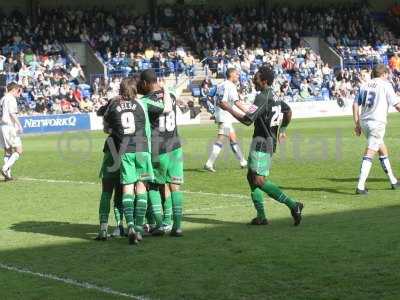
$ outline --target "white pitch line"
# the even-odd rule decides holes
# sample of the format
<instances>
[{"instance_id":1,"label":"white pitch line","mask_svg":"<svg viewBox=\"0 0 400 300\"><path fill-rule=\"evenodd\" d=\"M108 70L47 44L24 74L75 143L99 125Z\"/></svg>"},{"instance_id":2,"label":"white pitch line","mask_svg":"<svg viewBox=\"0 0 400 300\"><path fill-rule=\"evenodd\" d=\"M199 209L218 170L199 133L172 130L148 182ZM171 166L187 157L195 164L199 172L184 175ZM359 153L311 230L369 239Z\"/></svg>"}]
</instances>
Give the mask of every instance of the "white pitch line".
<instances>
[{"instance_id":1,"label":"white pitch line","mask_svg":"<svg viewBox=\"0 0 400 300\"><path fill-rule=\"evenodd\" d=\"M208 207L201 208L201 207L193 209L184 209L184 215L186 215L195 212L208 211L212 211L222 209L228 209L241 207L242 208L251 207L251 204L247 204L243 203L244 204L232 204L224 206Z\"/></svg>"},{"instance_id":2,"label":"white pitch line","mask_svg":"<svg viewBox=\"0 0 400 300\"><path fill-rule=\"evenodd\" d=\"M20 177L19 180L30 181L38 182L55 183L77 184L88 185L98 185L101 183L95 182L76 181L70 180L66 180L44 179L36 178L24 177ZM220 197L227 198L249 199L249 196L247 196L239 194L232 194L214 193L199 191L188 191L186 190L182 192L188 194L194 194L206 196Z\"/></svg>"},{"instance_id":3,"label":"white pitch line","mask_svg":"<svg viewBox=\"0 0 400 300\"><path fill-rule=\"evenodd\" d=\"M91 185L97 185L101 183L93 182L77 181L67 180L63 180L45 179L36 178L24 177L19 177L18 180L31 181L37 182L54 183L63 183L72 184Z\"/></svg>"},{"instance_id":4,"label":"white pitch line","mask_svg":"<svg viewBox=\"0 0 400 300\"><path fill-rule=\"evenodd\" d=\"M102 287L83 281L79 281L69 278L60 277L56 275L48 274L44 273L36 272L23 268L21 268L1 263L0 264L0 268L3 269L20 273L27 274L45 279L61 282L66 284L86 289L98 291L106 294L123 297L133 299L140 300L144 300L149 299L142 296L138 296L122 292L117 291L107 287Z\"/></svg>"}]
</instances>

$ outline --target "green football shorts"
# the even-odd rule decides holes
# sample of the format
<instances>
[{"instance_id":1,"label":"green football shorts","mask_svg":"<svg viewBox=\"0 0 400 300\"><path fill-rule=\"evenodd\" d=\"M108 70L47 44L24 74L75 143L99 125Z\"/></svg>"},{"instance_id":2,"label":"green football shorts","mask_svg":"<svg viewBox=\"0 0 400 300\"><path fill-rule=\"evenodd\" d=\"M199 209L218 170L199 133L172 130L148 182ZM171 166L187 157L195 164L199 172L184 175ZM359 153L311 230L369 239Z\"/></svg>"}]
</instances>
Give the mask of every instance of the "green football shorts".
<instances>
[{"instance_id":1,"label":"green football shorts","mask_svg":"<svg viewBox=\"0 0 400 300\"><path fill-rule=\"evenodd\" d=\"M102 165L100 171L99 177L103 179L119 179L120 177L120 170L118 166L118 169L116 171L112 172L109 171L109 167L110 168L113 166L114 162L114 160L110 152L105 152L104 155Z\"/></svg>"},{"instance_id":2,"label":"green football shorts","mask_svg":"<svg viewBox=\"0 0 400 300\"><path fill-rule=\"evenodd\" d=\"M121 184L126 185L135 183L139 181L154 181L154 174L151 161L151 154L147 152L137 152L135 153L126 153L121 156L121 168L120 172Z\"/></svg>"},{"instance_id":3,"label":"green football shorts","mask_svg":"<svg viewBox=\"0 0 400 300\"><path fill-rule=\"evenodd\" d=\"M168 183L177 184L183 184L184 180L183 171L183 153L182 148L179 148L167 153L161 154L159 156L153 157L153 164L155 179L156 184L164 184Z\"/></svg>"},{"instance_id":4,"label":"green football shorts","mask_svg":"<svg viewBox=\"0 0 400 300\"><path fill-rule=\"evenodd\" d=\"M252 172L257 174L257 175L266 177L269 175L271 166L271 155L270 153L255 151L251 151L249 155L248 162L248 167Z\"/></svg>"}]
</instances>

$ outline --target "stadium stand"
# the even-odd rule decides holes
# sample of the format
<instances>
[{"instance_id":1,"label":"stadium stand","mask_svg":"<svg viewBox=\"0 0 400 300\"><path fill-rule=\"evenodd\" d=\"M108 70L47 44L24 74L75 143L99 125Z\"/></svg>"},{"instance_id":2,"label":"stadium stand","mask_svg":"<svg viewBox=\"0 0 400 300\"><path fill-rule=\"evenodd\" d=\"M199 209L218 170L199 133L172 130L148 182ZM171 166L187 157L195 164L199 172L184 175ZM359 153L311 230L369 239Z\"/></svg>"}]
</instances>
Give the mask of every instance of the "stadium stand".
<instances>
[{"instance_id":1,"label":"stadium stand","mask_svg":"<svg viewBox=\"0 0 400 300\"><path fill-rule=\"evenodd\" d=\"M121 77L153 67L161 78L184 74L194 78L197 60L191 52L201 59L205 70L206 84L190 84L192 94L208 112L213 113L213 95L215 87L209 78L223 78L227 68L234 67L241 71L241 92L244 98L252 91L250 83L252 76L260 65L265 63L273 65L277 78L275 89L277 95L291 101L326 100L353 96L365 75L363 71L378 63L388 64L393 72L393 84L398 85L399 66L397 41L389 31L379 34L378 25L366 7L349 5L329 9L276 7L270 11L252 8L226 10L186 6L160 7L158 23L154 23L149 15L138 15L135 11L123 10L108 11L94 7L87 9L43 9L39 11L38 22L16 11L8 16L2 16L1 38L0 73L5 74L7 81L17 81L24 86L23 97L19 100L22 111L28 114L79 112L95 111L106 99L114 95ZM108 78L96 78L89 87L82 68L77 60L66 52L63 45L68 42L87 42L95 51L108 70ZM343 70L337 70L337 66L329 66L303 41L302 36L321 36L343 57ZM389 14L393 22L398 18L394 7ZM177 18L182 22L173 22Z\"/></svg>"}]
</instances>

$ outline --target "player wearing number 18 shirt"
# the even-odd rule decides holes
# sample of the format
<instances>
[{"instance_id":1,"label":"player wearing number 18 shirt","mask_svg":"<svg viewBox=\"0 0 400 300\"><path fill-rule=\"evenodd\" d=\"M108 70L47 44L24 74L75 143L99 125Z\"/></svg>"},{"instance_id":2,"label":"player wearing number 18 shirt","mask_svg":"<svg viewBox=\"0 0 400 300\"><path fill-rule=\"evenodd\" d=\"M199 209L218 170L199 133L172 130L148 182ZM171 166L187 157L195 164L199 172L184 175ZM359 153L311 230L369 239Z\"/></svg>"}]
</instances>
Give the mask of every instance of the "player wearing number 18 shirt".
<instances>
[{"instance_id":1,"label":"player wearing number 18 shirt","mask_svg":"<svg viewBox=\"0 0 400 300\"><path fill-rule=\"evenodd\" d=\"M220 104L220 107L228 111L237 119L244 124L248 126L254 123L255 128L254 130L253 139L248 160L248 171L247 178L251 191L251 197L258 215L251 221L250 225L267 225L268 223L264 208L264 192L277 201L286 205L290 210L296 227L301 223L303 204L294 200L282 192L279 187L267 179L271 165L271 158L276 149L277 141L284 139L286 137L285 130L289 123L291 118L291 110L289 106L282 101L277 101L274 97L273 92L271 87L274 80L274 74L271 68L263 66L255 75L253 80L256 88L260 93L256 98L254 103L244 115L225 103Z\"/></svg>"},{"instance_id":2,"label":"player wearing number 18 shirt","mask_svg":"<svg viewBox=\"0 0 400 300\"><path fill-rule=\"evenodd\" d=\"M143 230L144 219L147 207L147 192L145 183L154 180L154 174L151 161L151 132L150 123L148 117L149 112L161 113L166 112L166 107L171 107L160 100L160 102L148 101L145 102L136 100L136 80L128 78L121 81L120 92L120 98L110 103L109 107L105 113L104 118L110 128L112 142L107 143L107 150L111 152L115 162L121 161L108 169L109 171L120 166L120 179L123 186L123 203L124 213L128 227L128 236L130 244L137 244L141 239L141 234ZM136 192L136 196L134 199L134 192Z\"/></svg>"},{"instance_id":3,"label":"player wearing number 18 shirt","mask_svg":"<svg viewBox=\"0 0 400 300\"><path fill-rule=\"evenodd\" d=\"M356 189L356 194L366 195L367 191L365 184L369 174L374 156L378 152L380 156L381 165L384 171L388 176L391 183L392 189L396 189L400 188L400 184L394 175L391 166L388 156L388 150L384 142L384 137L386 128L388 111L390 107L394 107L400 112L400 102L394 91L393 87L388 80L389 70L383 65L378 65L373 68L372 75L373 79L361 86L358 94L353 105L353 114L355 125L356 136L360 136L362 132L367 138L367 145L362 162L358 185Z\"/></svg>"},{"instance_id":4,"label":"player wearing number 18 shirt","mask_svg":"<svg viewBox=\"0 0 400 300\"><path fill-rule=\"evenodd\" d=\"M171 214L171 207L173 214L173 224L171 232L171 236L182 236L181 222L182 216L182 204L183 198L180 190L180 186L183 182L183 153L177 127L176 115L177 111L176 100L175 96L167 90L162 90L157 82L157 78L154 70L147 70L141 73L141 78L140 85L144 96L141 101L146 102L148 101L161 102L164 97L170 97L172 102L172 112L160 114L156 112L148 112L152 130L152 160L155 178L155 182L150 185L149 195L157 228L153 233L160 234L162 230L163 225L169 225ZM162 217L160 188L164 193L164 220Z\"/></svg>"}]
</instances>

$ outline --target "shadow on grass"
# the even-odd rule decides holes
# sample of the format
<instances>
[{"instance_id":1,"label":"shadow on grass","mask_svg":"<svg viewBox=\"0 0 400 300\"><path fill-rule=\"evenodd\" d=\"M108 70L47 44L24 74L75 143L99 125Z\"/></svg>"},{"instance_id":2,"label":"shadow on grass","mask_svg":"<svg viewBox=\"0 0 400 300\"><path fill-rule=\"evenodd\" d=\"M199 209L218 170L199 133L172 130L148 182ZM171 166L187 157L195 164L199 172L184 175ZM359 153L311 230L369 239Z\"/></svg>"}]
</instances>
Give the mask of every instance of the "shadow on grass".
<instances>
[{"instance_id":1,"label":"shadow on grass","mask_svg":"<svg viewBox=\"0 0 400 300\"><path fill-rule=\"evenodd\" d=\"M354 195L354 193L341 191L339 189L331 188L319 188L311 187L313 188L303 187L297 187L279 186L284 190L289 190L305 192L324 192L333 194L348 195Z\"/></svg>"},{"instance_id":2,"label":"shadow on grass","mask_svg":"<svg viewBox=\"0 0 400 300\"><path fill-rule=\"evenodd\" d=\"M219 225L225 225L240 226L244 225L242 223L234 222L229 222L225 221L201 217L203 218L194 217L193 218L191 214L185 214L183 220L185 222L187 222L196 224L200 224Z\"/></svg>"},{"instance_id":3,"label":"shadow on grass","mask_svg":"<svg viewBox=\"0 0 400 300\"><path fill-rule=\"evenodd\" d=\"M184 170L185 174L186 172L191 173L205 173L210 172L202 168L185 168Z\"/></svg>"},{"instance_id":4,"label":"shadow on grass","mask_svg":"<svg viewBox=\"0 0 400 300\"><path fill-rule=\"evenodd\" d=\"M346 183L350 183L352 182L356 183L358 182L358 178L322 178L320 179L333 182ZM389 180L384 178L368 178L367 182L385 182L389 183Z\"/></svg>"},{"instance_id":5,"label":"shadow on grass","mask_svg":"<svg viewBox=\"0 0 400 300\"><path fill-rule=\"evenodd\" d=\"M369 299L396 298L400 293L398 265L400 258L400 243L398 232L400 210L398 206L375 208L306 216L300 227L292 227L290 218L273 220L272 225L255 227L233 222L214 220L202 217L186 216L185 222L216 225L193 229L186 225L185 236L179 239L167 237L145 239L139 246L128 246L126 239L117 239L104 243L88 242L88 232L96 232L97 225L34 221L15 224L10 229L20 232L38 233L63 237L82 238L81 242L65 239L54 244L26 247L42 238L33 236L19 249L0 251L0 262L32 269L37 272L49 273L111 287L117 290L156 299Z\"/></svg>"},{"instance_id":6,"label":"shadow on grass","mask_svg":"<svg viewBox=\"0 0 400 300\"><path fill-rule=\"evenodd\" d=\"M33 221L29 221L13 224L9 229L22 232L29 232L41 234L51 235L60 237L77 238L91 240L95 238L97 234L99 229L99 225L87 224L75 224L67 222L60 222L52 221L48 222Z\"/></svg>"}]
</instances>

